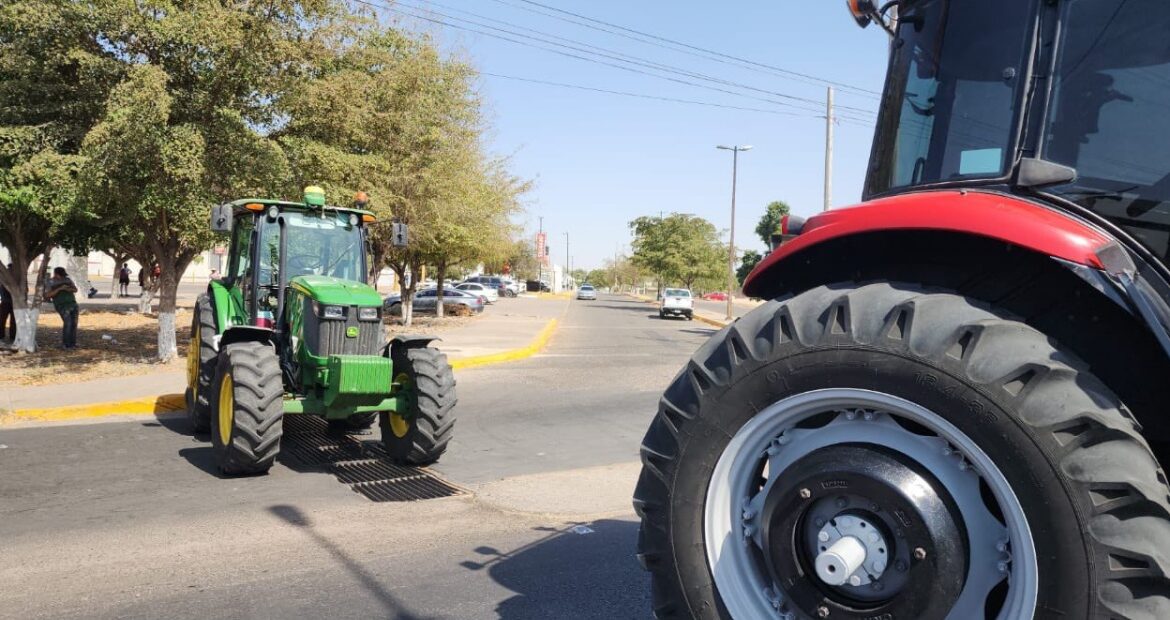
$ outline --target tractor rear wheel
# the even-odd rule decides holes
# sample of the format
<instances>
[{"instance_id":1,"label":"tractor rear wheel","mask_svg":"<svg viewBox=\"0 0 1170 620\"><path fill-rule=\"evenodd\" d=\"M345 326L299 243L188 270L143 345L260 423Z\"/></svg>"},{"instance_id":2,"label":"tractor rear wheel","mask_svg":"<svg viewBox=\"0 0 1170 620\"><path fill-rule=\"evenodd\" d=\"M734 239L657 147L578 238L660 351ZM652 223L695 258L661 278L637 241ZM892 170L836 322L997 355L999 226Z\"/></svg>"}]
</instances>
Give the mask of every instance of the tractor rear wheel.
<instances>
[{"instance_id":1,"label":"tractor rear wheel","mask_svg":"<svg viewBox=\"0 0 1170 620\"><path fill-rule=\"evenodd\" d=\"M454 407L456 403L455 380L452 369L443 353L434 348L419 347L392 351L395 382L403 385L408 394L408 410L404 412L382 412L379 417L384 447L396 462L413 465L425 465L433 463L444 453L453 434L455 419Z\"/></svg>"},{"instance_id":2,"label":"tractor rear wheel","mask_svg":"<svg viewBox=\"0 0 1170 620\"><path fill-rule=\"evenodd\" d=\"M279 451L282 432L283 404L283 384L278 359L271 346L264 343L244 342L227 346L219 357L215 381L216 393L211 435L218 465L223 473L231 475L263 473L271 468Z\"/></svg>"},{"instance_id":3,"label":"tractor rear wheel","mask_svg":"<svg viewBox=\"0 0 1170 620\"><path fill-rule=\"evenodd\" d=\"M217 331L214 315L209 296L205 294L198 297L194 308L187 363L187 388L185 393L189 426L193 433L207 433L210 428L211 408L210 400L211 386L215 376L217 353L214 342Z\"/></svg>"},{"instance_id":4,"label":"tractor rear wheel","mask_svg":"<svg viewBox=\"0 0 1170 620\"><path fill-rule=\"evenodd\" d=\"M642 446L643 469L633 499L640 517L639 558L651 573L654 611L658 618L1144 618L1170 618L1170 505L1166 478L1125 405L1079 360L1030 326L960 296L899 285L847 283L814 289L784 301L768 302L706 342L668 388Z\"/></svg>"}]
</instances>

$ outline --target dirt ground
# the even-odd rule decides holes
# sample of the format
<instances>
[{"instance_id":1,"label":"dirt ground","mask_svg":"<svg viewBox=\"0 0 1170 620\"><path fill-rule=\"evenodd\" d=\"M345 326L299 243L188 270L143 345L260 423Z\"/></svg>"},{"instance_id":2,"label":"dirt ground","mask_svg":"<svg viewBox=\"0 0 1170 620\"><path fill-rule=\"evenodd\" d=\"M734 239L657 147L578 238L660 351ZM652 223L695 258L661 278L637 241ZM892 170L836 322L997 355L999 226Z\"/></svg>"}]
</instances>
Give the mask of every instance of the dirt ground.
<instances>
[{"instance_id":1,"label":"dirt ground","mask_svg":"<svg viewBox=\"0 0 1170 620\"><path fill-rule=\"evenodd\" d=\"M157 363L157 316L107 311L89 311L83 308L78 320L78 347L70 351L60 349L62 321L51 309L40 314L37 333L37 352L32 354L0 352L0 383L15 385L39 385L61 381L63 375L71 382L116 376L136 375L184 368L191 313L180 309L176 314L178 357L167 364Z\"/></svg>"},{"instance_id":2,"label":"dirt ground","mask_svg":"<svg viewBox=\"0 0 1170 620\"><path fill-rule=\"evenodd\" d=\"M178 356L167 364L157 363L157 316L104 310L93 311L83 308L79 318L78 347L73 351L60 350L62 322L52 309L40 315L37 334L37 352L30 355L0 350L0 384L15 385L40 385L63 381L76 382L118 376L129 376L184 369L191 318L190 311L180 309L176 315ZM433 334L464 325L475 317L450 317L416 316L411 327L402 326L398 318L388 319L387 324L388 337L403 333Z\"/></svg>"}]
</instances>

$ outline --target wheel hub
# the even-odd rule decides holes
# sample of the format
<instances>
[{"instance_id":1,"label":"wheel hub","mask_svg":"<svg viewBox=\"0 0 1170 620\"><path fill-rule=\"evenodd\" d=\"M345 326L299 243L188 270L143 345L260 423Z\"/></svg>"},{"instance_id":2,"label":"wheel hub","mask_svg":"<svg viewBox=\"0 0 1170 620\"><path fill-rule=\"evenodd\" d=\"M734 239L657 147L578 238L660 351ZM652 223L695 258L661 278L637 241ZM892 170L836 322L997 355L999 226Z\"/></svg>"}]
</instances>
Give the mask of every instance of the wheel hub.
<instances>
[{"instance_id":1,"label":"wheel hub","mask_svg":"<svg viewBox=\"0 0 1170 620\"><path fill-rule=\"evenodd\" d=\"M881 446L861 444L833 445L810 453L779 474L768 493L761 516L763 549L774 583L790 584L786 591L793 606L813 616L822 608L831 609L833 617L858 618L881 616L927 618L944 616L962 593L968 560L964 523L946 489L918 465Z\"/></svg>"}]
</instances>

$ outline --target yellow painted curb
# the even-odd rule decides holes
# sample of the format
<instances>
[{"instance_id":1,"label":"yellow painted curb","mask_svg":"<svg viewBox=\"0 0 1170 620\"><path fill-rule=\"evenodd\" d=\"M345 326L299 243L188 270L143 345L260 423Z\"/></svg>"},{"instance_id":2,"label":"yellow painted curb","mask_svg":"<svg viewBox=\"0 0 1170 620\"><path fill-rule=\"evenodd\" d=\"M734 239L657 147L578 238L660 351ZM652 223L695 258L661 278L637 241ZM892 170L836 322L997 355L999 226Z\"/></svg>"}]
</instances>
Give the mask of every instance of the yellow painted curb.
<instances>
[{"instance_id":1,"label":"yellow painted curb","mask_svg":"<svg viewBox=\"0 0 1170 620\"><path fill-rule=\"evenodd\" d=\"M151 415L186 410L185 397L180 393L130 400L39 409L22 409L0 414L0 424L22 421L63 421L121 415ZM555 330L558 323L557 319L551 319L528 346L518 349L492 354L449 360L453 370L521 360L540 352L547 344Z\"/></svg>"},{"instance_id":2,"label":"yellow painted curb","mask_svg":"<svg viewBox=\"0 0 1170 620\"><path fill-rule=\"evenodd\" d=\"M0 418L0 422L7 421L57 421L92 418L117 415L150 415L184 410L186 408L185 399L182 394L167 394L124 401L89 404L40 409L22 409L13 411Z\"/></svg>"},{"instance_id":3,"label":"yellow painted curb","mask_svg":"<svg viewBox=\"0 0 1170 620\"><path fill-rule=\"evenodd\" d=\"M450 361L452 368L458 370L458 369L519 360L527 358L541 351L547 344L558 324L557 319L551 319L531 343L523 348L492 354L455 359Z\"/></svg>"}]
</instances>

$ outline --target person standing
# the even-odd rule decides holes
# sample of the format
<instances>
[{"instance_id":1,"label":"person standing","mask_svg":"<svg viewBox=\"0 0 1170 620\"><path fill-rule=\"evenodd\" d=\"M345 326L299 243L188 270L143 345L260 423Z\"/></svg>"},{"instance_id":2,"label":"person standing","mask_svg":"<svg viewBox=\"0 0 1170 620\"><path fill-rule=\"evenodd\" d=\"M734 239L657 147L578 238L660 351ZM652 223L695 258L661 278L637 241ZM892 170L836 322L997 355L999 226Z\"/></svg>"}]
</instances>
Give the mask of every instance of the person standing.
<instances>
[{"instance_id":1,"label":"person standing","mask_svg":"<svg viewBox=\"0 0 1170 620\"><path fill-rule=\"evenodd\" d=\"M8 342L15 342L17 324L16 326L13 297L6 287L0 286L0 339L7 337ZM10 271L14 269L13 263L9 263L7 267Z\"/></svg>"},{"instance_id":2,"label":"person standing","mask_svg":"<svg viewBox=\"0 0 1170 620\"><path fill-rule=\"evenodd\" d=\"M127 263L124 263L119 271L119 297L125 297L129 296L128 288L130 284L130 277L131 271L129 268Z\"/></svg>"},{"instance_id":3,"label":"person standing","mask_svg":"<svg viewBox=\"0 0 1170 620\"><path fill-rule=\"evenodd\" d=\"M76 349L76 341L79 309L74 295L78 290L63 267L56 267L53 272L53 277L47 282L44 299L52 302L63 323L62 334L62 346L66 349Z\"/></svg>"}]
</instances>

